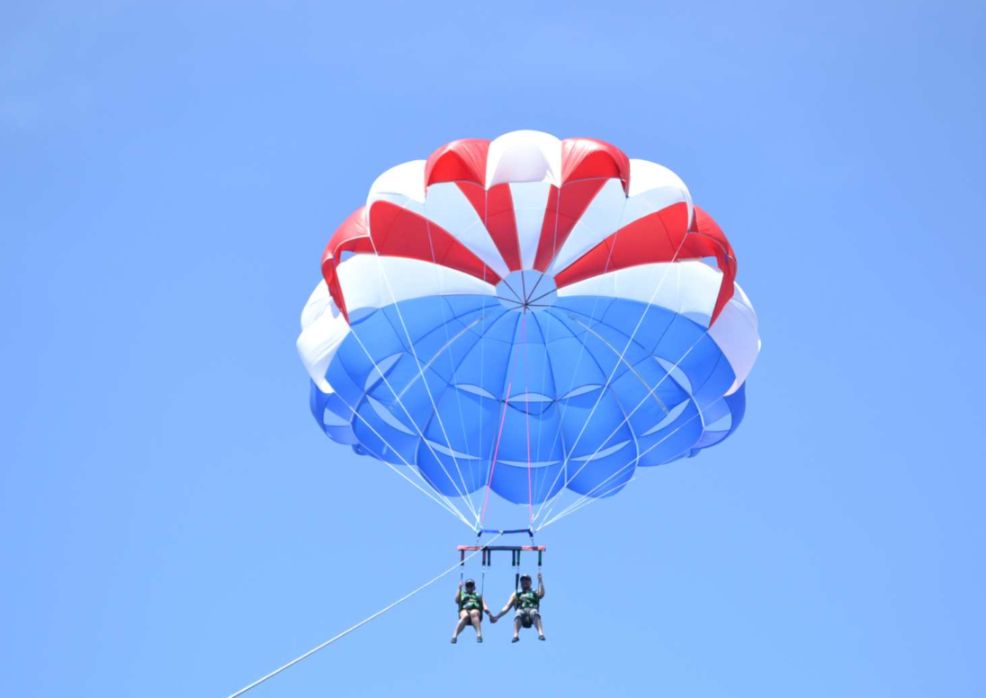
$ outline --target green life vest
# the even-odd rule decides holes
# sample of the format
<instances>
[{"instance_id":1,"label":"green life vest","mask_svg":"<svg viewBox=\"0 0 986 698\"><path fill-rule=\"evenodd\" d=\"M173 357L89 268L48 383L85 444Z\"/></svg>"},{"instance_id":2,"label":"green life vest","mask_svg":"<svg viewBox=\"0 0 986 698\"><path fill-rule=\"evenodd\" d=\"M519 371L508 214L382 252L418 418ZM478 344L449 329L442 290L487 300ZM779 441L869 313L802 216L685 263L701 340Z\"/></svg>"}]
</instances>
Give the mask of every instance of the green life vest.
<instances>
[{"instance_id":1,"label":"green life vest","mask_svg":"<svg viewBox=\"0 0 986 698\"><path fill-rule=\"evenodd\" d=\"M465 610L482 609L482 596L475 592L462 591L460 594L459 610Z\"/></svg>"},{"instance_id":2,"label":"green life vest","mask_svg":"<svg viewBox=\"0 0 986 698\"><path fill-rule=\"evenodd\" d=\"M537 592L532 589L527 591L520 590L516 592L516 603L518 608L522 610L535 609L539 609L539 598Z\"/></svg>"}]
</instances>

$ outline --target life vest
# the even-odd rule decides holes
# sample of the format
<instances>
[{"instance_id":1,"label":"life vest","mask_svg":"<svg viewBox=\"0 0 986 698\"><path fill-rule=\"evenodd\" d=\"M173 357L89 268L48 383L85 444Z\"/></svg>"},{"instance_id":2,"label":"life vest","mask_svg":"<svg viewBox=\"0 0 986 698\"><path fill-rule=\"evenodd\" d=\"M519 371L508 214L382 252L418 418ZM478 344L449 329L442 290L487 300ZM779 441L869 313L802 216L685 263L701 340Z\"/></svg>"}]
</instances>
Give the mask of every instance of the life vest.
<instances>
[{"instance_id":1,"label":"life vest","mask_svg":"<svg viewBox=\"0 0 986 698\"><path fill-rule=\"evenodd\" d=\"M516 603L519 610L539 609L540 598L535 590L532 589L527 591L520 590L516 592Z\"/></svg>"},{"instance_id":2,"label":"life vest","mask_svg":"<svg viewBox=\"0 0 986 698\"><path fill-rule=\"evenodd\" d=\"M482 609L482 595L475 592L462 591L460 594L459 610L465 610Z\"/></svg>"}]
</instances>

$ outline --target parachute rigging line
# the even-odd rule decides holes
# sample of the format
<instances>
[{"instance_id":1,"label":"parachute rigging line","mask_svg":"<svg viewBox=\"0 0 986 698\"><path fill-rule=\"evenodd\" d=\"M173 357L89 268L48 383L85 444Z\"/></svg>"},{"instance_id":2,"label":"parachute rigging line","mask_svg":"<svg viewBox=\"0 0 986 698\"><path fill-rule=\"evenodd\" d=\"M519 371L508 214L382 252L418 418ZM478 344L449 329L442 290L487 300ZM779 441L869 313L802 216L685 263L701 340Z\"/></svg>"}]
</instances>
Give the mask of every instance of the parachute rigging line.
<instances>
[{"instance_id":1,"label":"parachute rigging line","mask_svg":"<svg viewBox=\"0 0 986 698\"><path fill-rule=\"evenodd\" d=\"M437 493L437 497L409 477L391 463L381 458L377 458L392 470L425 495L437 503L468 527L472 528L471 524L452 502L444 495ZM354 417L360 420L383 444L397 455L403 463L424 483L426 482L417 469L412 467L388 441L356 410L348 402L343 401L346 407L353 413Z\"/></svg>"},{"instance_id":2,"label":"parachute rigging line","mask_svg":"<svg viewBox=\"0 0 986 698\"><path fill-rule=\"evenodd\" d=\"M525 421L528 489L528 497L529 528L533 528L533 499L532 476L531 445L530 418L529 360L528 362L529 345L527 341L527 311L525 308L522 318L522 341L524 345L523 361L524 365L525 394L527 398L525 405ZM534 290L544 275L542 274L532 290L532 295Z\"/></svg>"},{"instance_id":3,"label":"parachute rigging line","mask_svg":"<svg viewBox=\"0 0 986 698\"><path fill-rule=\"evenodd\" d=\"M580 343L578 353L574 363L573 373L578 371L587 354L592 361L591 355L587 352L585 343ZM610 245L607 254L602 273L607 273L610 269L613 255L616 248L615 245ZM556 206L555 215L555 237L557 250L557 230L561 198L561 190L558 191L558 198L559 206ZM548 450L549 454L553 451L561 439L562 432L559 428ZM540 519L547 500L543 500L539 505L538 509L532 517L532 522ZM558 482L558 477L565 470L566 462L556 475L547 491L552 491ZM624 199L621 205L619 220L625 219L628 199ZM593 300L592 315L594 316L598 310L602 298L598 296ZM559 423L568 410L566 405L560 404ZM541 461L541 445L539 437L538 460Z\"/></svg>"},{"instance_id":4,"label":"parachute rigging line","mask_svg":"<svg viewBox=\"0 0 986 698\"><path fill-rule=\"evenodd\" d=\"M381 381L388 389L394 397L397 405L401 408L422 441L437 459L437 455L423 432L418 426L405 404L401 399L401 394L393 386L384 372L379 370L379 365L373 358L372 354L360 337L358 332L353 331L352 337L370 362L381 377ZM466 505L473 517L477 516L471 500L450 476L450 482ZM421 364L415 358L420 379L427 385ZM410 465L400 454L400 452L388 444L391 449L406 465ZM347 407L354 413L358 415L357 411L347 403ZM374 429L375 434L386 443L378 431ZM360 416L363 423L369 426L369 422ZM471 525L466 521L467 526Z\"/></svg>"},{"instance_id":5,"label":"parachute rigging line","mask_svg":"<svg viewBox=\"0 0 986 698\"><path fill-rule=\"evenodd\" d=\"M631 458L628 463L564 509L563 513L568 513L581 507L577 506L585 499L596 495L599 487L630 467L645 455L679 431L700 415L702 411L698 412L673 430L655 444ZM574 479L595 457L601 449L618 431L622 426L629 423L630 417L637 412L663 383L671 377L670 369L661 379L657 381L637 404L630 411L625 414L623 419L597 447L589 457L570 479ZM710 331L707 329L692 343L672 365L672 369L676 369L705 338ZM543 528L546 523L556 521L561 517L550 517L555 504L553 500L544 513L545 524L538 528ZM596 334L591 327L580 322L590 333ZM624 362L625 348L623 353L618 356L618 362ZM616 352L615 347L610 347L611 351ZM667 413L667 407L661 406ZM693 396L690 401L695 404ZM627 366L633 371L633 366Z\"/></svg>"},{"instance_id":6,"label":"parachute rigging line","mask_svg":"<svg viewBox=\"0 0 986 698\"><path fill-rule=\"evenodd\" d=\"M481 513L479 520L480 529L485 521L485 516L489 500L491 485L494 474L498 456L499 448L501 443L509 400L512 383L508 383L506 388L503 409L497 438L494 449L489 478L487 484L487 490L485 495Z\"/></svg>"},{"instance_id":7,"label":"parachute rigging line","mask_svg":"<svg viewBox=\"0 0 986 698\"><path fill-rule=\"evenodd\" d=\"M625 344L597 396L589 413L563 461L562 465L551 486L553 489L561 475L565 473L565 483L571 482L585 467L591 463L591 459L586 461L572 477L568 475L568 464L601 402L624 360L627 353L634 341L654 301L669 276L670 268L664 270L638 320L632 330ZM682 237L671 258L672 263L678 259L688 234ZM535 517L540 518L548 500L544 500L540 506ZM607 270L612 258L612 250L616 248L614 243L607 258ZM547 517L554 505L553 501L548 507ZM598 452L604 442L601 442L592 457Z\"/></svg>"},{"instance_id":8,"label":"parachute rigging line","mask_svg":"<svg viewBox=\"0 0 986 698\"><path fill-rule=\"evenodd\" d=\"M230 694L225 698L237 698L311 656L342 638L386 613L454 572L463 564L457 561L454 565L446 569L426 582L381 609L302 654L253 682ZM474 551L464 559L469 560L480 551ZM491 539L491 543L501 536L498 535Z\"/></svg>"},{"instance_id":9,"label":"parachute rigging line","mask_svg":"<svg viewBox=\"0 0 986 698\"><path fill-rule=\"evenodd\" d=\"M369 239L382 278L393 301L393 305L404 335L407 339L407 346L416 366L420 379L431 404L436 419L458 475L459 481L462 486L461 490L453 484L473 516L477 518L477 512L473 503L454 449L438 408L436 401L424 372L423 366L415 348L415 343L410 333L386 270L380 263L380 255L372 236ZM435 450L428 442L423 432L419 431L423 441L428 447L434 457L441 462ZM403 408L409 419L413 422L413 418L398 397L398 402ZM391 391L397 397L396 391L387 383ZM449 477L451 482L451 473L447 473Z\"/></svg>"},{"instance_id":10,"label":"parachute rigging line","mask_svg":"<svg viewBox=\"0 0 986 698\"><path fill-rule=\"evenodd\" d=\"M539 531L548 526L598 500L595 496L600 488L632 466L640 458L644 456L689 424L700 417L699 412L689 418L654 444L635 457L630 459L625 465L602 481L591 490L553 516L547 519L537 530ZM636 477L635 473L628 482L633 481Z\"/></svg>"}]
</instances>

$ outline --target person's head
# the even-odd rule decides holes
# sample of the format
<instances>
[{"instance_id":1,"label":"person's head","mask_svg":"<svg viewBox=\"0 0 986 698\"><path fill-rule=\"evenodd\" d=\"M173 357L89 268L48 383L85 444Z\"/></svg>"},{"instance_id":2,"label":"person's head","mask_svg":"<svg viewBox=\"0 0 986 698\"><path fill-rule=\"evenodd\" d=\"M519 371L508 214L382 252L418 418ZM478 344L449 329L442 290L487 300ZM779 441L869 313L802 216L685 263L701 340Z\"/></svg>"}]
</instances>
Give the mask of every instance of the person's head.
<instances>
[{"instance_id":1,"label":"person's head","mask_svg":"<svg viewBox=\"0 0 986 698\"><path fill-rule=\"evenodd\" d=\"M467 579L464 584L466 591L471 593L475 591L475 582L471 579Z\"/></svg>"},{"instance_id":2,"label":"person's head","mask_svg":"<svg viewBox=\"0 0 986 698\"><path fill-rule=\"evenodd\" d=\"M526 591L530 589L532 581L530 575L523 575L520 579L521 588Z\"/></svg>"}]
</instances>

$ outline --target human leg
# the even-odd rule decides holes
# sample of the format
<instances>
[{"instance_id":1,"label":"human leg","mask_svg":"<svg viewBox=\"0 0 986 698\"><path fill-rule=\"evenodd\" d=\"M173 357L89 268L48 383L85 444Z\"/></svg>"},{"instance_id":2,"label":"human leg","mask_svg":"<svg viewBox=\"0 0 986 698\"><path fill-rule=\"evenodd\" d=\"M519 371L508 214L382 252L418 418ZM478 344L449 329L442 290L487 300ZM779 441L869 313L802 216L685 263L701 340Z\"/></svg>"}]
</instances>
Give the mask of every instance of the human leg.
<instances>
[{"instance_id":1,"label":"human leg","mask_svg":"<svg viewBox=\"0 0 986 698\"><path fill-rule=\"evenodd\" d=\"M459 615L459 619L452 636L451 642L455 643L459 634L470 621L469 614L466 610L462 610Z\"/></svg>"},{"instance_id":2,"label":"human leg","mask_svg":"<svg viewBox=\"0 0 986 698\"><path fill-rule=\"evenodd\" d=\"M482 642L481 613L478 609L473 609L469 611L469 618L471 623L475 629L477 638L477 641Z\"/></svg>"}]
</instances>

